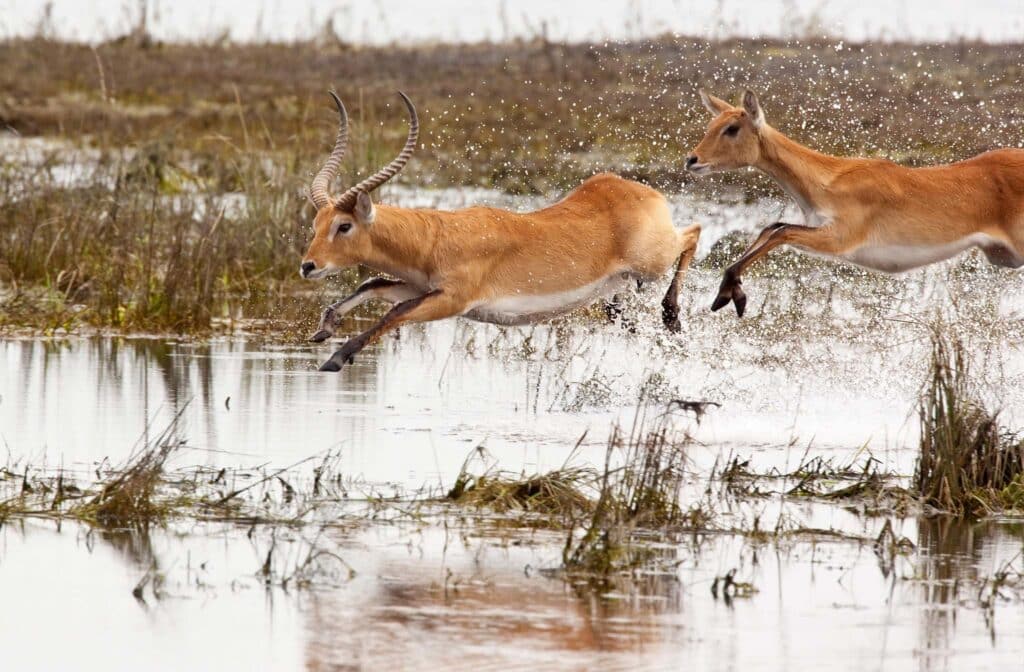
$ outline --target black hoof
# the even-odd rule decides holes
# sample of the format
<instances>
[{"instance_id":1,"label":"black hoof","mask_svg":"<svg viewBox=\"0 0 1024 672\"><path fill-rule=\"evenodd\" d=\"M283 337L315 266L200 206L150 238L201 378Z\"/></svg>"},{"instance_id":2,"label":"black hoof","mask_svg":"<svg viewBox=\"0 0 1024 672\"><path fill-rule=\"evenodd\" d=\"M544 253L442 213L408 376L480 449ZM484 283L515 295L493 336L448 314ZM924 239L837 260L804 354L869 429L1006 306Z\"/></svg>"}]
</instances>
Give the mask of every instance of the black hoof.
<instances>
[{"instance_id":1,"label":"black hoof","mask_svg":"<svg viewBox=\"0 0 1024 672\"><path fill-rule=\"evenodd\" d=\"M326 330L320 330L313 335L309 340L312 342L320 343L330 338L332 334Z\"/></svg>"},{"instance_id":2,"label":"black hoof","mask_svg":"<svg viewBox=\"0 0 1024 672\"><path fill-rule=\"evenodd\" d=\"M678 333L681 329L681 325L678 318L679 312L677 308L673 305L663 305L663 312L662 314L663 324L668 331L674 333Z\"/></svg>"},{"instance_id":3,"label":"black hoof","mask_svg":"<svg viewBox=\"0 0 1024 672\"><path fill-rule=\"evenodd\" d=\"M738 315L742 318L746 303L746 298L741 288L741 281L736 275L727 270L719 288L719 292L711 307L712 312L716 312L730 303L734 302Z\"/></svg>"},{"instance_id":4,"label":"black hoof","mask_svg":"<svg viewBox=\"0 0 1024 672\"><path fill-rule=\"evenodd\" d=\"M332 359L330 359L320 366L319 371L324 372L337 372L341 370L342 366Z\"/></svg>"},{"instance_id":5,"label":"black hoof","mask_svg":"<svg viewBox=\"0 0 1024 672\"><path fill-rule=\"evenodd\" d=\"M736 288L733 293L732 297L738 317L743 317L745 310L747 299L742 289Z\"/></svg>"}]
</instances>

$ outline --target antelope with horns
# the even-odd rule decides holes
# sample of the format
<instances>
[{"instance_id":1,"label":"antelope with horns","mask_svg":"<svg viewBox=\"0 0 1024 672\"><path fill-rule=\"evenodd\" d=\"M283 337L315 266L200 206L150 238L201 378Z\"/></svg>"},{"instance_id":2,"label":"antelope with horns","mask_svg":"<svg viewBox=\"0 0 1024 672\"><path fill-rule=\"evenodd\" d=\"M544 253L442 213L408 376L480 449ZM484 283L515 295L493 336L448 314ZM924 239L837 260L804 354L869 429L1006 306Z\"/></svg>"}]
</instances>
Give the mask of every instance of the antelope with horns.
<instances>
[{"instance_id":1,"label":"antelope with horns","mask_svg":"<svg viewBox=\"0 0 1024 672\"><path fill-rule=\"evenodd\" d=\"M368 279L351 295L325 309L313 341L320 342L332 336L343 315L369 299L380 299L396 305L368 330L349 339L320 369L338 372L355 354L386 332L408 322L426 322L460 315L473 320L506 325L526 324L551 318L615 293L632 283L658 279L678 260L662 305L664 325L678 331L678 290L697 247L700 226L675 230L665 198L649 187L607 173L591 177L557 204L528 214L483 207L451 211L400 208L374 204L369 194L399 172L407 163L415 147L419 127L415 108L407 97L400 93L411 119L407 142L398 157L377 173L334 199L327 191L339 168L347 143L347 115L341 100L331 92L341 120L333 152L311 184L310 196L317 210L313 224L314 236L299 270L304 278L319 279L349 266L362 265L393 277Z\"/></svg>"},{"instance_id":2,"label":"antelope with horns","mask_svg":"<svg viewBox=\"0 0 1024 672\"><path fill-rule=\"evenodd\" d=\"M686 168L697 175L752 166L768 174L797 202L803 214L805 225L777 222L762 230L743 254L726 271L711 310L718 310L731 302L742 317L747 299L741 288L741 275L752 263L782 244L808 252L838 258L869 269L895 274L943 260L978 246L992 264L1013 268L1024 266L1024 149L997 149L951 165L909 168L886 160L827 156L799 144L768 125L756 95L747 90L738 108L700 90L703 104L713 116L705 136L686 161Z\"/></svg>"}]
</instances>

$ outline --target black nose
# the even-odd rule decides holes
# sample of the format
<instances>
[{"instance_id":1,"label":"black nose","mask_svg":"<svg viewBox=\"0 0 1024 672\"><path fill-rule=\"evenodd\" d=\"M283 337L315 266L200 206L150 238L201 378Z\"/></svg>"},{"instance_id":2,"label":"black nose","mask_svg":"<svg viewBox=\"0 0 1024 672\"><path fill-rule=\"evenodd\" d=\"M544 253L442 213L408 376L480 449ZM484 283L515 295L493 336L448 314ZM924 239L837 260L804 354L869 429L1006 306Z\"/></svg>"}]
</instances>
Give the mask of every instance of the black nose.
<instances>
[{"instance_id":1,"label":"black nose","mask_svg":"<svg viewBox=\"0 0 1024 672\"><path fill-rule=\"evenodd\" d=\"M690 154L686 159L686 168L690 168L698 162L697 156L694 154Z\"/></svg>"},{"instance_id":2,"label":"black nose","mask_svg":"<svg viewBox=\"0 0 1024 672\"><path fill-rule=\"evenodd\" d=\"M316 264L311 261L306 261L301 264L300 272L303 277L306 277L316 269Z\"/></svg>"}]
</instances>

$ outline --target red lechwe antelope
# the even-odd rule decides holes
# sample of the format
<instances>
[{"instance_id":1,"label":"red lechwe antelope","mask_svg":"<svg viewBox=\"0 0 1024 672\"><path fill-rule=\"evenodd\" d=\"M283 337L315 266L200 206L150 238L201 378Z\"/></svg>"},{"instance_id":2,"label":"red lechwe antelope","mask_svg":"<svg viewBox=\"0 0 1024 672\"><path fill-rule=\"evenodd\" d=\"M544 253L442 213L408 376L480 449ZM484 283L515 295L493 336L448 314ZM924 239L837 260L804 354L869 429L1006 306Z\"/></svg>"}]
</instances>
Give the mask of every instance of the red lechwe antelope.
<instances>
[{"instance_id":1,"label":"red lechwe antelope","mask_svg":"<svg viewBox=\"0 0 1024 672\"><path fill-rule=\"evenodd\" d=\"M705 136L685 162L688 171L698 174L753 166L771 176L800 206L806 225L777 222L763 229L740 258L727 268L711 310L718 310L732 301L741 317L747 300L741 288L741 276L750 264L782 244L808 252L839 258L869 269L897 273L944 260L977 245L993 264L1014 268L1024 266L1024 149L999 149L955 164L916 168L903 167L888 160L832 157L804 147L769 126L756 96L747 90L739 108L700 90L703 105L714 115Z\"/></svg>"},{"instance_id":2,"label":"red lechwe antelope","mask_svg":"<svg viewBox=\"0 0 1024 672\"><path fill-rule=\"evenodd\" d=\"M662 304L665 326L678 330L678 291L699 241L700 227L695 225L678 231L673 227L666 199L652 188L607 173L591 177L557 204L535 212L517 213L482 206L456 211L400 208L373 204L369 194L401 170L410 159L418 134L418 119L411 101L401 93L411 118L408 140L398 157L382 170L333 199L327 189L338 171L347 143L347 115L339 98L331 92L340 116L340 126L333 152L310 186L310 196L318 210L313 225L314 237L300 267L304 278L321 278L347 267L361 264L396 279L373 278L363 283L354 293L324 310L314 342L330 338L343 315L371 298L396 304L377 324L346 342L320 369L337 372L362 348L403 323L432 321L460 315L478 321L507 325L530 323L560 315L624 288L631 283L661 278L677 259L676 269Z\"/></svg>"}]
</instances>

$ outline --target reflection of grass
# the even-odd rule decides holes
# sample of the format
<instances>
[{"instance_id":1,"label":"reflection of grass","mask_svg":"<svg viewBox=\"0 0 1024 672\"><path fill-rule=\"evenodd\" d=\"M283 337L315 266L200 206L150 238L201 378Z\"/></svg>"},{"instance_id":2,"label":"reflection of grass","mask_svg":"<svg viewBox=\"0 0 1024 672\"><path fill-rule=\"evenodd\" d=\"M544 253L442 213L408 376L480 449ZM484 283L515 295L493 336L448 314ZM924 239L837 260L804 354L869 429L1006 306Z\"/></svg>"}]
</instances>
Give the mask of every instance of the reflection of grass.
<instances>
[{"instance_id":1,"label":"reflection of grass","mask_svg":"<svg viewBox=\"0 0 1024 672\"><path fill-rule=\"evenodd\" d=\"M938 509L960 515L977 515L1005 508L1021 508L1024 503L1024 439L1000 426L997 413L987 410L980 400L977 385L972 377L964 346L957 336L949 333L947 325L938 322L932 325L930 370L919 407L921 434L919 459L915 476L915 487L925 503Z\"/></svg>"}]
</instances>

